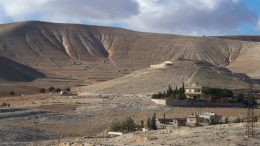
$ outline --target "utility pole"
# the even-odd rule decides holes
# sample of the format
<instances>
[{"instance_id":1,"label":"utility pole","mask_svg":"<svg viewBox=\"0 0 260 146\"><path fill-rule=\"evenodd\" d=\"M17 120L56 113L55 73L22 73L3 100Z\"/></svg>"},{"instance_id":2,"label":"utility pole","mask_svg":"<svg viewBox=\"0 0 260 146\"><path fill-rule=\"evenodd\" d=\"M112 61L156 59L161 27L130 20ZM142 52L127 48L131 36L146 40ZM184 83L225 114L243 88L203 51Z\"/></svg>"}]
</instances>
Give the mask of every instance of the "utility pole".
<instances>
[{"instance_id":1,"label":"utility pole","mask_svg":"<svg viewBox=\"0 0 260 146\"><path fill-rule=\"evenodd\" d=\"M34 128L33 141L33 146L38 146L37 140L38 136L38 132L37 131L38 127L37 122L34 122Z\"/></svg>"},{"instance_id":2,"label":"utility pole","mask_svg":"<svg viewBox=\"0 0 260 146\"><path fill-rule=\"evenodd\" d=\"M61 133L59 129L58 134L58 145L60 145L61 141Z\"/></svg>"},{"instance_id":3,"label":"utility pole","mask_svg":"<svg viewBox=\"0 0 260 146\"><path fill-rule=\"evenodd\" d=\"M163 117L164 125L164 129L166 129L166 122L165 111Z\"/></svg>"},{"instance_id":4,"label":"utility pole","mask_svg":"<svg viewBox=\"0 0 260 146\"><path fill-rule=\"evenodd\" d=\"M247 114L247 118L246 133L249 139L249 137L255 137L255 122L254 107L254 101L253 90L253 86L251 82L249 85L248 105Z\"/></svg>"}]
</instances>

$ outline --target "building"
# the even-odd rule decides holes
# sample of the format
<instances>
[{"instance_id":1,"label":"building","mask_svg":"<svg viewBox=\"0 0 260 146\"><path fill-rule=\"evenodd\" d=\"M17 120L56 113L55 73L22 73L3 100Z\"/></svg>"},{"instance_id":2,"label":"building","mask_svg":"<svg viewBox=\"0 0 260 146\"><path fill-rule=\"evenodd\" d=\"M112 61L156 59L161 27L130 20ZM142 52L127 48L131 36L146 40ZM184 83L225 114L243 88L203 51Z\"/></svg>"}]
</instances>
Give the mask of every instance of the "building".
<instances>
[{"instance_id":1,"label":"building","mask_svg":"<svg viewBox=\"0 0 260 146\"><path fill-rule=\"evenodd\" d=\"M185 87L185 94L188 99L192 99L200 97L202 93L202 87L197 85L196 83L191 83L193 84L186 84Z\"/></svg>"},{"instance_id":2,"label":"building","mask_svg":"<svg viewBox=\"0 0 260 146\"><path fill-rule=\"evenodd\" d=\"M190 126L202 126L222 123L222 116L216 115L215 113L209 112L205 112L201 114L199 113L192 113L192 115L188 116L187 120L187 124L185 125Z\"/></svg>"},{"instance_id":3,"label":"building","mask_svg":"<svg viewBox=\"0 0 260 146\"><path fill-rule=\"evenodd\" d=\"M178 128L180 126L185 126L186 124L186 118L177 118L173 119L156 119L156 124L158 129L171 129Z\"/></svg>"},{"instance_id":4,"label":"building","mask_svg":"<svg viewBox=\"0 0 260 146\"><path fill-rule=\"evenodd\" d=\"M208 125L217 124L222 122L222 116L219 116L212 112L205 112L199 115L200 121L198 122L202 125Z\"/></svg>"},{"instance_id":5,"label":"building","mask_svg":"<svg viewBox=\"0 0 260 146\"><path fill-rule=\"evenodd\" d=\"M186 126L192 126L190 127L199 126L199 115L195 113L192 113L192 115L190 115L187 117L187 121Z\"/></svg>"}]
</instances>

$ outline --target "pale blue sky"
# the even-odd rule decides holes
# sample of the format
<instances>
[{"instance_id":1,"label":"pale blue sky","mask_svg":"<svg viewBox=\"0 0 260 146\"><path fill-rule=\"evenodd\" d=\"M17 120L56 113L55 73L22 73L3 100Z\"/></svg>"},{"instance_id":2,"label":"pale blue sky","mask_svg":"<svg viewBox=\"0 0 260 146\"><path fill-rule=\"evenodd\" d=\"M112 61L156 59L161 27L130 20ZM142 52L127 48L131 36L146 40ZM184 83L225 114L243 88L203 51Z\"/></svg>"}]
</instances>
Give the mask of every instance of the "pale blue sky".
<instances>
[{"instance_id":1,"label":"pale blue sky","mask_svg":"<svg viewBox=\"0 0 260 146\"><path fill-rule=\"evenodd\" d=\"M0 23L7 23L19 21L25 21L34 20L55 22L74 23L120 27L140 31L157 32L177 34L196 35L222 35L253 34L258 35L260 32L260 0L0 0Z\"/></svg>"}]
</instances>

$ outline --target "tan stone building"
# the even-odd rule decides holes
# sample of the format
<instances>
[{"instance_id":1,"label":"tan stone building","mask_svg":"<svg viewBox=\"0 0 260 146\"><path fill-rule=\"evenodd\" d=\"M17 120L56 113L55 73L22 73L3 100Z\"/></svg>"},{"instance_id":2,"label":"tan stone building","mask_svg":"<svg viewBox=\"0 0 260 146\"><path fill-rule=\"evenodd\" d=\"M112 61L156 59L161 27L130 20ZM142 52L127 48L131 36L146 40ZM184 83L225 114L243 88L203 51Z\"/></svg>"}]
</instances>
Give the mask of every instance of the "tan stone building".
<instances>
[{"instance_id":1,"label":"tan stone building","mask_svg":"<svg viewBox=\"0 0 260 146\"><path fill-rule=\"evenodd\" d=\"M187 121L186 125L188 126L195 127L193 126L198 126L199 124L199 115L197 114L192 113L194 114L190 115L187 117Z\"/></svg>"},{"instance_id":2,"label":"tan stone building","mask_svg":"<svg viewBox=\"0 0 260 146\"><path fill-rule=\"evenodd\" d=\"M185 94L188 99L193 99L201 96L202 92L202 86L198 86L197 83L192 83L190 84L186 84L185 87Z\"/></svg>"},{"instance_id":3,"label":"tan stone building","mask_svg":"<svg viewBox=\"0 0 260 146\"><path fill-rule=\"evenodd\" d=\"M188 119L184 118L176 118L174 119L156 119L156 124L158 129L171 129L178 128L180 126L186 126L186 120Z\"/></svg>"}]
</instances>

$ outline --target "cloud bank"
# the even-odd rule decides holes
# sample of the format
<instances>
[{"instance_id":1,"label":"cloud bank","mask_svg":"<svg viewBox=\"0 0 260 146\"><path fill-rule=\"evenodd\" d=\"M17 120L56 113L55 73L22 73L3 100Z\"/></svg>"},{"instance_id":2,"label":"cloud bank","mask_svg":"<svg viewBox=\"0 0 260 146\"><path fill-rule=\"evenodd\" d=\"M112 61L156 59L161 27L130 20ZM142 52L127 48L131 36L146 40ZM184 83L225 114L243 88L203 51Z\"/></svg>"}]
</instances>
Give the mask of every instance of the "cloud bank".
<instances>
[{"instance_id":1,"label":"cloud bank","mask_svg":"<svg viewBox=\"0 0 260 146\"><path fill-rule=\"evenodd\" d=\"M248 8L242 1L238 0L72 0L0 0L0 23L14 21L37 20L57 22L82 23L87 23L101 25L114 25L116 24L123 27L142 31L161 32L183 34L192 34L196 35L207 34L226 34L235 33L240 29L242 24L247 24L260 27L260 21L257 13Z\"/></svg>"}]
</instances>

